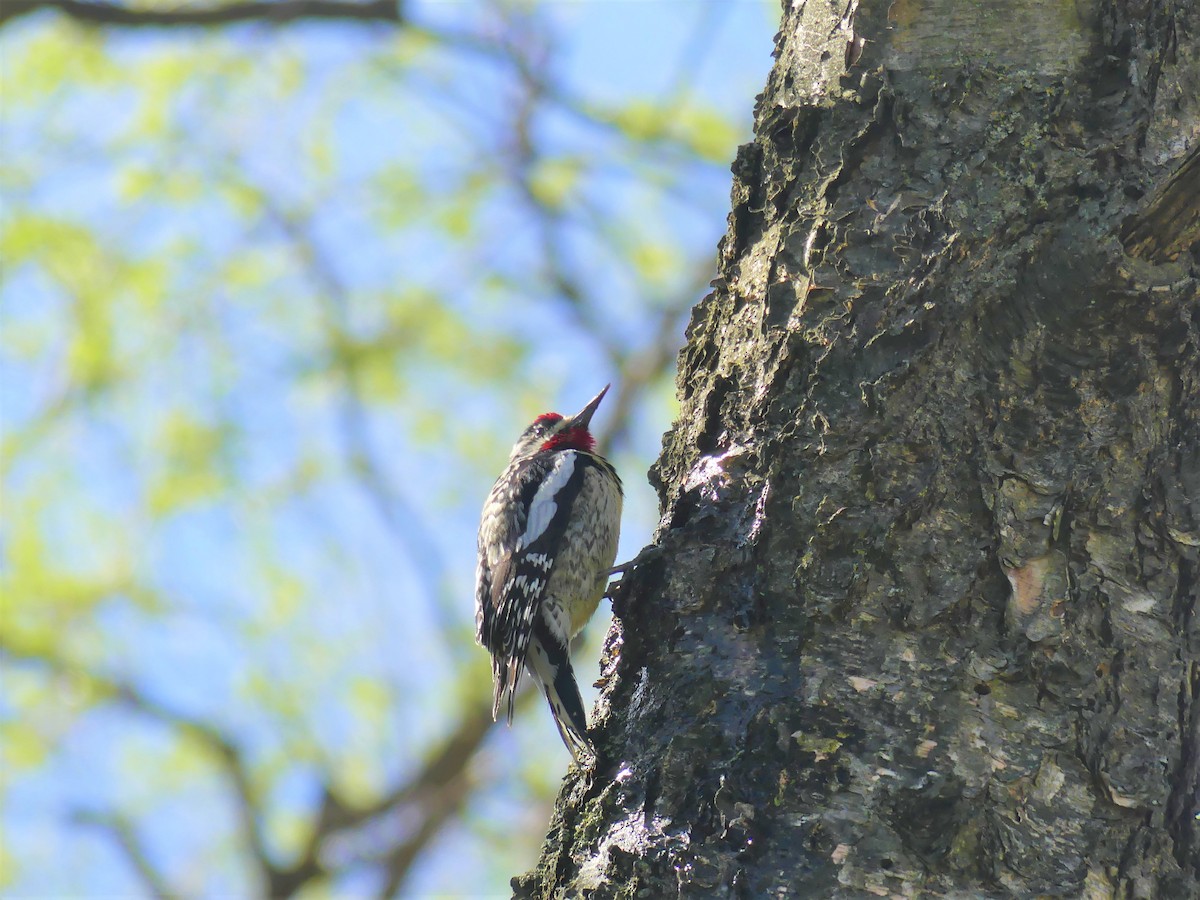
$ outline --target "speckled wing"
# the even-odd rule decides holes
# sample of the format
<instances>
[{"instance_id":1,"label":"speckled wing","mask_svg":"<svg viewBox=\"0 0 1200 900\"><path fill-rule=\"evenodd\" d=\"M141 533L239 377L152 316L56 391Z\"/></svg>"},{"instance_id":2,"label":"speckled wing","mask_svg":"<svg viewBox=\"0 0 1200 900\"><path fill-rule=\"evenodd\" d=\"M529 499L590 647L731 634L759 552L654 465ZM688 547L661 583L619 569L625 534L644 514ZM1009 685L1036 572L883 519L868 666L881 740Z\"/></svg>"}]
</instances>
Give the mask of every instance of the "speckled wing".
<instances>
[{"instance_id":1,"label":"speckled wing","mask_svg":"<svg viewBox=\"0 0 1200 900\"><path fill-rule=\"evenodd\" d=\"M505 583L513 555L525 529L529 510L541 482L554 461L547 457L532 457L515 461L495 482L484 505L478 541L478 560L476 580L476 636L479 643L493 653L502 650L504 631L498 628L495 585Z\"/></svg>"},{"instance_id":2,"label":"speckled wing","mask_svg":"<svg viewBox=\"0 0 1200 900\"><path fill-rule=\"evenodd\" d=\"M541 478L527 508L524 528L511 555L497 567L492 584L492 603L495 619L493 633L509 636L508 645L495 657L494 714L498 714L503 695L508 692L508 718L511 723L515 694L528 653L530 644L554 566L562 547L574 501L583 485L588 466L587 455L572 451L561 451L548 456L549 468Z\"/></svg>"}]
</instances>

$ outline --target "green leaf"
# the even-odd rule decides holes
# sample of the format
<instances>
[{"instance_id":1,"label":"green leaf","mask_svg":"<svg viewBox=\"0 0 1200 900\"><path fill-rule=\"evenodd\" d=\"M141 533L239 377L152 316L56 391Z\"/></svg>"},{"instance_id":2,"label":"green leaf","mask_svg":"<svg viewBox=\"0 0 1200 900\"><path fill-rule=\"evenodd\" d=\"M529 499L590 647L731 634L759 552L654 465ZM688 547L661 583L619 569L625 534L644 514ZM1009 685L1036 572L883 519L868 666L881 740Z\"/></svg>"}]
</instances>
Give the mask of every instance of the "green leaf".
<instances>
[{"instance_id":1,"label":"green leaf","mask_svg":"<svg viewBox=\"0 0 1200 900\"><path fill-rule=\"evenodd\" d=\"M657 288L662 288L672 283L677 277L682 267L681 258L674 247L665 244L648 242L640 242L631 250L631 260L637 273L642 280Z\"/></svg>"},{"instance_id":2,"label":"green leaf","mask_svg":"<svg viewBox=\"0 0 1200 900\"><path fill-rule=\"evenodd\" d=\"M710 109L687 107L679 113L674 122L674 128L701 158L716 163L723 163L733 159L741 132L728 119Z\"/></svg>"},{"instance_id":3,"label":"green leaf","mask_svg":"<svg viewBox=\"0 0 1200 900\"><path fill-rule=\"evenodd\" d=\"M531 191L538 202L553 210L562 209L578 186L583 169L582 162L577 158L559 157L539 160L529 177Z\"/></svg>"},{"instance_id":4,"label":"green leaf","mask_svg":"<svg viewBox=\"0 0 1200 900\"><path fill-rule=\"evenodd\" d=\"M626 137L639 142L648 141L661 137L666 131L667 126L675 111L666 111L660 105L647 101L633 101L609 114L613 123Z\"/></svg>"}]
</instances>

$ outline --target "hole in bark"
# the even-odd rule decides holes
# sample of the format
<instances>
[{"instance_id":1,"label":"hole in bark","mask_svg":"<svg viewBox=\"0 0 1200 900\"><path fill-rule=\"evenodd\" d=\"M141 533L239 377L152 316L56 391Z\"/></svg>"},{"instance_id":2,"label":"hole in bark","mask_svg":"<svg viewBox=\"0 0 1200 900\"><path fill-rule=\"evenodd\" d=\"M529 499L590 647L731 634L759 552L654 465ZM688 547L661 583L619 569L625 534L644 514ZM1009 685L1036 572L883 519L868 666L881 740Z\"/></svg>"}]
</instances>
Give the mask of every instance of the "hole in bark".
<instances>
[{"instance_id":1,"label":"hole in bark","mask_svg":"<svg viewBox=\"0 0 1200 900\"><path fill-rule=\"evenodd\" d=\"M882 869L888 870L892 869L894 864L892 860L887 858L885 858L880 861L880 865Z\"/></svg>"},{"instance_id":2,"label":"hole in bark","mask_svg":"<svg viewBox=\"0 0 1200 900\"><path fill-rule=\"evenodd\" d=\"M647 779L643 804L643 819L645 826L649 827L653 819L654 809L661 790L660 771L656 768L651 770Z\"/></svg>"},{"instance_id":3,"label":"hole in bark","mask_svg":"<svg viewBox=\"0 0 1200 900\"><path fill-rule=\"evenodd\" d=\"M670 530L679 529L687 526L697 505L694 496L686 494L679 498L674 507L668 527Z\"/></svg>"},{"instance_id":4,"label":"hole in bark","mask_svg":"<svg viewBox=\"0 0 1200 900\"><path fill-rule=\"evenodd\" d=\"M991 693L990 687L985 683L977 683L974 687L975 693L981 696L985 696Z\"/></svg>"}]
</instances>

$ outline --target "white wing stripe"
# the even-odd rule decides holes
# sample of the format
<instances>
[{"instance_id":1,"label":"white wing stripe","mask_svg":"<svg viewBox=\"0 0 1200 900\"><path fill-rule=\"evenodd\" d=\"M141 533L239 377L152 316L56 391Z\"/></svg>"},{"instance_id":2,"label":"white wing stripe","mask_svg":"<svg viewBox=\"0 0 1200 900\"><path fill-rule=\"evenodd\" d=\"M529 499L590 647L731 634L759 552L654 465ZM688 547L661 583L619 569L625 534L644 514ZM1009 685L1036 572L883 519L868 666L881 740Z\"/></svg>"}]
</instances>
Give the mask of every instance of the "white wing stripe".
<instances>
[{"instance_id":1,"label":"white wing stripe","mask_svg":"<svg viewBox=\"0 0 1200 900\"><path fill-rule=\"evenodd\" d=\"M525 548L542 535L550 524L557 510L556 496L570 479L574 471L576 453L567 451L560 453L553 468L539 487L530 506L525 530L518 545L518 550Z\"/></svg>"}]
</instances>

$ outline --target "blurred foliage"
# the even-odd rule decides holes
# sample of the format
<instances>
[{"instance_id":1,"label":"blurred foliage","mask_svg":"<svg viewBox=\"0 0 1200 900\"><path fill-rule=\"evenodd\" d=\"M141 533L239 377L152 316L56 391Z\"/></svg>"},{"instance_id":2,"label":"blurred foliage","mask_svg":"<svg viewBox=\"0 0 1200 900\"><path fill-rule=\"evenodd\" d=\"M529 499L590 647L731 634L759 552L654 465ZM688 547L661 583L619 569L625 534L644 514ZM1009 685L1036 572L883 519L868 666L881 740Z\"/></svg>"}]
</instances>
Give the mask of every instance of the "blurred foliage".
<instances>
[{"instance_id":1,"label":"blurred foliage","mask_svg":"<svg viewBox=\"0 0 1200 900\"><path fill-rule=\"evenodd\" d=\"M546 407L579 403L610 379L617 388L600 419L631 493L623 556L647 540L656 513L643 475L672 412L672 365L688 310L703 293L727 207L728 161L748 131L750 100L769 63L770 8L659 10L686 39L662 37L664 61L629 63L615 47L602 68L573 73L592 8L516 3L416 6L406 22L253 23L181 31L86 27L50 11L10 19L0 31L5 169L0 223L3 523L0 532L0 731L4 764L0 888L9 894L319 895L507 891L507 876L532 862L566 756L540 707L510 732L488 727L486 655L473 646L474 527L479 502L523 422ZM707 52L731 24L762 39L748 62ZM741 81L736 120L720 88ZM595 659L602 623L584 656Z\"/></svg>"}]
</instances>

